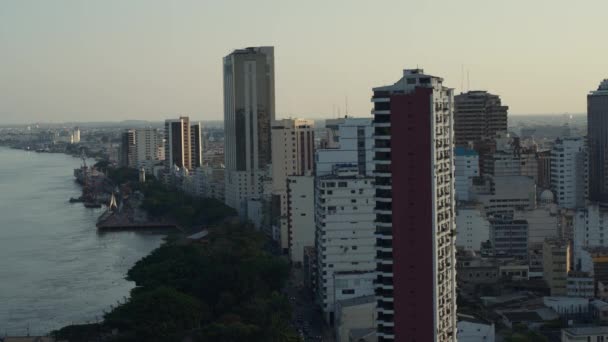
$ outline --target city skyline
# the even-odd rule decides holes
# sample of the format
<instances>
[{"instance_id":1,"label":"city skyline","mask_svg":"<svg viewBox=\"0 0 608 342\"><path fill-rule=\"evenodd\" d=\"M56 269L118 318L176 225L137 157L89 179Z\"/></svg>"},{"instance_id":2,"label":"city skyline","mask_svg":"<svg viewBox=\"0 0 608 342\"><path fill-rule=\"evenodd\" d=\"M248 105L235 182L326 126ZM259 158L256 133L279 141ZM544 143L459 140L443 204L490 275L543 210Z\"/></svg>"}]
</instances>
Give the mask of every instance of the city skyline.
<instances>
[{"instance_id":1,"label":"city skyline","mask_svg":"<svg viewBox=\"0 0 608 342\"><path fill-rule=\"evenodd\" d=\"M133 119L161 120L167 116L188 115L198 120L221 120L223 112L221 58L237 47L270 45L276 48L276 117L332 118L347 113L356 117L366 117L370 111L368 89L375 84L390 82L391 75L413 65L440 73L457 94L464 90L485 90L499 95L510 108L509 114L585 113L586 94L605 78L603 57L607 48L593 42L601 41L601 14L608 5L600 1L574 8L564 1L552 2L550 8L541 3L525 4L526 11L521 11L522 2L494 5L478 1L466 3L446 3L440 8L421 3L390 2L381 22L368 16L379 8L370 3L308 3L295 8L277 2L216 4L183 1L178 4L152 1L82 3L65 1L69 6L33 1L10 1L0 5L0 42L4 48L0 69L4 77L0 78L0 123L110 121ZM250 31L224 24L230 20L246 22L250 16L259 17ZM432 27L424 24L426 18L435 18Z\"/></svg>"}]
</instances>

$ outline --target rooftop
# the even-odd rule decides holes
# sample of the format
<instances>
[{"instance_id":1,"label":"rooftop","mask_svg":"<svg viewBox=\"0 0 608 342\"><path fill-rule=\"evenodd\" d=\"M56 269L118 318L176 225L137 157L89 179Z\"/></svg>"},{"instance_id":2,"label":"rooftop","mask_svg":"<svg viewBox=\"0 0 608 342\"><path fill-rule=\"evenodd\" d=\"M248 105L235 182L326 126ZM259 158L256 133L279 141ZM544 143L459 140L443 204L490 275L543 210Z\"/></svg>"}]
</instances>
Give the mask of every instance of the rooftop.
<instances>
[{"instance_id":1,"label":"rooftop","mask_svg":"<svg viewBox=\"0 0 608 342\"><path fill-rule=\"evenodd\" d=\"M477 156L478 154L475 150L471 149L468 149L464 147L455 147L454 150L455 155L458 156Z\"/></svg>"},{"instance_id":2,"label":"rooftop","mask_svg":"<svg viewBox=\"0 0 608 342\"><path fill-rule=\"evenodd\" d=\"M587 327L567 328L562 330L566 332L566 333L572 336L582 336L591 335L608 334L608 326L592 326L591 327Z\"/></svg>"}]
</instances>

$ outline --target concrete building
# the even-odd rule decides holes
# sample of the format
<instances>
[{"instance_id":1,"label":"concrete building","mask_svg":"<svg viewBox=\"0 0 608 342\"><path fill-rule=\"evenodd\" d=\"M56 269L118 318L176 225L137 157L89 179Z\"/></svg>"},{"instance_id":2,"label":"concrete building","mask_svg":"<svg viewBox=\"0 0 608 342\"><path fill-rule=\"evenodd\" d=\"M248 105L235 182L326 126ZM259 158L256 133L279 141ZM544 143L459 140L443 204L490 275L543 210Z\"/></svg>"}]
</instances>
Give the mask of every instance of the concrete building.
<instances>
[{"instance_id":1,"label":"concrete building","mask_svg":"<svg viewBox=\"0 0 608 342\"><path fill-rule=\"evenodd\" d=\"M137 168L137 160L136 137L136 131L132 129L127 129L121 133L121 141L120 150L119 165L122 167Z\"/></svg>"},{"instance_id":2,"label":"concrete building","mask_svg":"<svg viewBox=\"0 0 608 342\"><path fill-rule=\"evenodd\" d=\"M314 178L311 174L306 176L289 176L287 179L287 214L289 250L289 254L291 262L299 265L302 264L304 256L304 247L315 246L315 206L314 197L315 193Z\"/></svg>"},{"instance_id":3,"label":"concrete building","mask_svg":"<svg viewBox=\"0 0 608 342\"><path fill-rule=\"evenodd\" d=\"M454 150L455 176L455 181L456 201L469 201L469 191L472 184L472 179L479 176L479 154L473 150L462 147L456 147Z\"/></svg>"},{"instance_id":4,"label":"concrete building","mask_svg":"<svg viewBox=\"0 0 608 342\"><path fill-rule=\"evenodd\" d=\"M200 122L190 124L190 145L191 165L191 169L200 168L203 164L203 143L202 126Z\"/></svg>"},{"instance_id":5,"label":"concrete building","mask_svg":"<svg viewBox=\"0 0 608 342\"><path fill-rule=\"evenodd\" d=\"M138 169L144 168L147 174L153 174L155 166L164 161L165 157L164 149L165 147L163 136L159 129L152 128L143 128L135 130L136 165Z\"/></svg>"},{"instance_id":6,"label":"concrete building","mask_svg":"<svg viewBox=\"0 0 608 342\"><path fill-rule=\"evenodd\" d=\"M342 118L340 119L328 120L326 127L330 133L331 138L331 143L325 148L319 149L315 155L315 176L322 176L332 173L336 164L356 164L360 175L373 176L374 169L373 162L373 131L372 120L368 118Z\"/></svg>"},{"instance_id":7,"label":"concrete building","mask_svg":"<svg viewBox=\"0 0 608 342\"><path fill-rule=\"evenodd\" d=\"M236 209L242 217L246 217L248 211L247 206L251 199L260 199L263 187L261 183L267 174L271 159L271 122L275 120L274 56L274 47L251 47L246 49L236 50L223 58L224 95L225 173L226 204Z\"/></svg>"},{"instance_id":8,"label":"concrete building","mask_svg":"<svg viewBox=\"0 0 608 342\"><path fill-rule=\"evenodd\" d=\"M358 297L337 302L336 307L335 332L337 342L352 342L350 341L360 342L359 339L352 340L354 333L363 331L367 332L362 335L368 335L368 331L375 333L376 325L376 300L374 295ZM367 339L363 341L369 341Z\"/></svg>"},{"instance_id":9,"label":"concrete building","mask_svg":"<svg viewBox=\"0 0 608 342\"><path fill-rule=\"evenodd\" d=\"M287 178L290 176L302 176L306 174L311 174L314 170L314 121L301 119L283 119L274 121L271 126L272 142L272 194L280 204L279 212L274 215L278 217L278 222L281 237L280 242L282 250L286 250L289 248L287 207ZM314 191L312 186L310 191Z\"/></svg>"},{"instance_id":10,"label":"concrete building","mask_svg":"<svg viewBox=\"0 0 608 342\"><path fill-rule=\"evenodd\" d=\"M489 219L490 225L490 240L492 244L495 256L511 256L523 259L526 259L528 254L528 225L527 221L519 219L515 219L507 217L495 217Z\"/></svg>"},{"instance_id":11,"label":"concrete building","mask_svg":"<svg viewBox=\"0 0 608 342\"><path fill-rule=\"evenodd\" d=\"M72 133L72 143L76 144L81 142L81 132L79 127L77 126L73 128Z\"/></svg>"},{"instance_id":12,"label":"concrete building","mask_svg":"<svg viewBox=\"0 0 608 342\"><path fill-rule=\"evenodd\" d=\"M542 150L538 150L536 154L537 160L538 169L537 182L537 186L544 189L551 189L551 150L547 149Z\"/></svg>"},{"instance_id":13,"label":"concrete building","mask_svg":"<svg viewBox=\"0 0 608 342\"><path fill-rule=\"evenodd\" d=\"M490 239L490 224L486 216L482 211L481 206L477 205L464 205L456 208L456 227L457 233L456 242L456 246L471 251L480 251L482 244Z\"/></svg>"},{"instance_id":14,"label":"concrete building","mask_svg":"<svg viewBox=\"0 0 608 342\"><path fill-rule=\"evenodd\" d=\"M551 296L566 296L568 292L567 288L568 280L568 273L571 269L570 264L571 257L570 254L570 246L568 241L556 239L546 240L543 244L543 277L550 289Z\"/></svg>"},{"instance_id":15,"label":"concrete building","mask_svg":"<svg viewBox=\"0 0 608 342\"><path fill-rule=\"evenodd\" d=\"M547 239L556 238L561 237L559 223L559 218L558 211L554 205L549 205L547 206L543 206L530 210L518 210L514 212L514 219L525 220L528 225L528 244L531 245L539 243L542 244Z\"/></svg>"},{"instance_id":16,"label":"concrete building","mask_svg":"<svg viewBox=\"0 0 608 342\"><path fill-rule=\"evenodd\" d=\"M458 327L457 340L460 342L495 342L495 327L493 323L467 315L459 314L458 316L457 329Z\"/></svg>"},{"instance_id":17,"label":"concrete building","mask_svg":"<svg viewBox=\"0 0 608 342\"><path fill-rule=\"evenodd\" d=\"M498 132L507 130L507 116L508 106L503 106L499 96L491 94L485 91L468 91L470 92L458 94L454 98L454 137L456 146L466 146L471 142L479 141L486 137L493 137Z\"/></svg>"},{"instance_id":18,"label":"concrete building","mask_svg":"<svg viewBox=\"0 0 608 342\"><path fill-rule=\"evenodd\" d=\"M444 86L442 78L427 75L420 69L405 70L401 79L394 84L373 89L374 139L375 163L377 263L376 295L378 300L378 341L456 341L456 331L455 207L453 140L453 90Z\"/></svg>"},{"instance_id":19,"label":"concrete building","mask_svg":"<svg viewBox=\"0 0 608 342\"><path fill-rule=\"evenodd\" d=\"M608 165L608 79L604 79L600 84L597 90L589 93L587 97L587 137L588 141L589 193L589 200L595 202L608 203L608 168L605 166Z\"/></svg>"},{"instance_id":20,"label":"concrete building","mask_svg":"<svg viewBox=\"0 0 608 342\"><path fill-rule=\"evenodd\" d=\"M224 189L225 173L225 169L221 166L204 166L201 168L197 169L202 175L202 197L214 198L224 203L225 198Z\"/></svg>"},{"instance_id":21,"label":"concrete building","mask_svg":"<svg viewBox=\"0 0 608 342\"><path fill-rule=\"evenodd\" d=\"M605 210L597 204L590 204L584 209L577 210L573 221L573 246L575 259L580 257L581 249L588 247L608 247L608 211Z\"/></svg>"},{"instance_id":22,"label":"concrete building","mask_svg":"<svg viewBox=\"0 0 608 342\"><path fill-rule=\"evenodd\" d=\"M473 184L471 195L472 200L482 203L485 211L487 215L511 215L516 210L530 210L536 208L536 186L533 179L525 176L503 176L501 177L486 177L482 179L477 179Z\"/></svg>"},{"instance_id":23,"label":"concrete building","mask_svg":"<svg viewBox=\"0 0 608 342\"><path fill-rule=\"evenodd\" d=\"M584 207L587 194L587 167L585 143L584 138L579 137L575 138L567 138L557 139L551 151L551 188L560 207L571 209Z\"/></svg>"},{"instance_id":24,"label":"concrete building","mask_svg":"<svg viewBox=\"0 0 608 342\"><path fill-rule=\"evenodd\" d=\"M592 298L594 297L595 289L593 276L589 272L573 271L569 271L567 279L567 291L566 295L569 297L575 297Z\"/></svg>"},{"instance_id":25,"label":"concrete building","mask_svg":"<svg viewBox=\"0 0 608 342\"><path fill-rule=\"evenodd\" d=\"M190 171L192 170L191 159L191 145L190 122L188 117L183 116L177 119L169 119L165 120L165 157L166 159L165 166L168 171L175 166L181 169L185 168L186 170Z\"/></svg>"},{"instance_id":26,"label":"concrete building","mask_svg":"<svg viewBox=\"0 0 608 342\"><path fill-rule=\"evenodd\" d=\"M591 341L593 342L608 341L608 326L593 326L589 327L574 327L566 328L561 330L561 342L586 342Z\"/></svg>"},{"instance_id":27,"label":"concrete building","mask_svg":"<svg viewBox=\"0 0 608 342\"><path fill-rule=\"evenodd\" d=\"M335 301L374 294L375 264L376 252L375 248L374 221L374 178L359 174L358 164L354 163L349 166L340 164L335 166L332 174L317 177L315 189L315 213L317 262L318 278L317 282L318 288L317 295L326 319L331 324L334 320Z\"/></svg>"}]
</instances>

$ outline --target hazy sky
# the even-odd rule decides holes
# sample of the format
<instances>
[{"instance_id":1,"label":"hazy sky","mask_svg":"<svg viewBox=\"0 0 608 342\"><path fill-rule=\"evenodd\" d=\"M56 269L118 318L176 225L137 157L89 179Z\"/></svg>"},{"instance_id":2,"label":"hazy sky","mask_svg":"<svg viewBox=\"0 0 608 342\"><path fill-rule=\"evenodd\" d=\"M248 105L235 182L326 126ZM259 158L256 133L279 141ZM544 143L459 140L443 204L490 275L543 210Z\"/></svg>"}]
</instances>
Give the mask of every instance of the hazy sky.
<instances>
[{"instance_id":1,"label":"hazy sky","mask_svg":"<svg viewBox=\"0 0 608 342\"><path fill-rule=\"evenodd\" d=\"M67 121L95 121L137 119L159 120L181 114L204 120L223 118L221 58L236 48L260 45L275 45L277 117L293 116L314 118L330 116L340 107L343 115L347 96L350 115L369 116L371 87L392 83L400 78L403 68L422 67L428 73L443 77L447 85L460 91L462 82L467 89L466 70L463 77L462 66L469 71L470 89L484 89L499 94L512 114L586 112L586 94L608 76L608 1L534 0L387 1L349 0L301 1L279 0L214 1L202 0L96 0L0 0L0 122Z\"/></svg>"}]
</instances>

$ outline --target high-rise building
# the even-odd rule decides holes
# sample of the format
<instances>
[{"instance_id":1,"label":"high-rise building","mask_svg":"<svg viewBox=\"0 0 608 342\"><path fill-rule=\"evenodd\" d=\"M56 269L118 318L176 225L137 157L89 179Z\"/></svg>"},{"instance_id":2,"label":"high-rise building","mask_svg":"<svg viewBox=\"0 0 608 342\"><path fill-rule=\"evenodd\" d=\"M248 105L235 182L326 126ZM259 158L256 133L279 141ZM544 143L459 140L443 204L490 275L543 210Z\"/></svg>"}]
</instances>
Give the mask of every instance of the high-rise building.
<instances>
[{"instance_id":1,"label":"high-rise building","mask_svg":"<svg viewBox=\"0 0 608 342\"><path fill-rule=\"evenodd\" d=\"M608 204L608 79L604 79L601 83L596 91L592 91L587 97L587 133L589 157L588 163L589 167L589 200Z\"/></svg>"},{"instance_id":2,"label":"high-rise building","mask_svg":"<svg viewBox=\"0 0 608 342\"><path fill-rule=\"evenodd\" d=\"M258 198L263 187L261 183L271 161L271 123L275 118L274 61L274 47L251 47L244 49L236 50L223 58L224 96L224 108L226 195L226 204L238 210L241 215L245 215L247 211L247 201L252 198Z\"/></svg>"},{"instance_id":3,"label":"high-rise building","mask_svg":"<svg viewBox=\"0 0 608 342\"><path fill-rule=\"evenodd\" d=\"M583 137L569 138L557 139L551 151L551 188L555 196L558 206L565 208L572 209L584 207L587 193L587 165L585 143Z\"/></svg>"},{"instance_id":4,"label":"high-rise building","mask_svg":"<svg viewBox=\"0 0 608 342\"><path fill-rule=\"evenodd\" d=\"M141 128L135 130L136 159L135 163L138 169L144 168L147 173L153 174L154 165L156 165L165 159L164 150L165 146L164 145L163 136L160 130L155 128Z\"/></svg>"},{"instance_id":5,"label":"high-rise building","mask_svg":"<svg viewBox=\"0 0 608 342\"><path fill-rule=\"evenodd\" d=\"M453 140L453 89L443 86L443 79L425 74L422 69L404 70L402 78L394 84L373 89L375 141L375 164L377 263L376 295L378 299L378 341L456 341L456 319L455 212Z\"/></svg>"},{"instance_id":6,"label":"high-rise building","mask_svg":"<svg viewBox=\"0 0 608 342\"><path fill-rule=\"evenodd\" d=\"M455 96L454 121L454 137L456 146L466 146L471 142L477 142L487 137L494 137L497 132L507 131L507 116L508 106L503 106L499 96L491 94L486 91L470 91Z\"/></svg>"},{"instance_id":7,"label":"high-rise building","mask_svg":"<svg viewBox=\"0 0 608 342\"><path fill-rule=\"evenodd\" d=\"M191 164L191 168L194 169L201 167L203 163L202 161L203 159L202 154L203 156L203 143L202 126L200 122L190 124L190 132Z\"/></svg>"},{"instance_id":8,"label":"high-rise building","mask_svg":"<svg viewBox=\"0 0 608 342\"><path fill-rule=\"evenodd\" d=\"M121 141L120 152L119 165L122 167L137 168L137 161L136 138L136 131L132 129L127 129L121 133Z\"/></svg>"},{"instance_id":9,"label":"high-rise building","mask_svg":"<svg viewBox=\"0 0 608 342\"><path fill-rule=\"evenodd\" d=\"M548 189L551 188L551 149L544 149L546 150L537 151L536 155L538 168L537 171L537 186L544 189Z\"/></svg>"},{"instance_id":10,"label":"high-rise building","mask_svg":"<svg viewBox=\"0 0 608 342\"><path fill-rule=\"evenodd\" d=\"M314 121L301 119L283 119L274 121L271 127L272 139L272 193L280 204L277 223L280 228L280 244L282 249L285 250L289 247L288 235L287 212L287 178L290 176L301 176L312 173L314 169Z\"/></svg>"},{"instance_id":11,"label":"high-rise building","mask_svg":"<svg viewBox=\"0 0 608 342\"><path fill-rule=\"evenodd\" d=\"M77 126L73 128L72 133L72 143L77 144L78 142L79 144L81 139L80 134L80 128Z\"/></svg>"},{"instance_id":12,"label":"high-rise building","mask_svg":"<svg viewBox=\"0 0 608 342\"><path fill-rule=\"evenodd\" d=\"M373 133L372 120L368 118L344 118L330 121L326 127L331 133L331 144L327 144L326 148L317 150L315 156L315 209L317 277L317 295L326 319L330 323L334 322L335 309L339 302L353 298L374 294L375 264L375 247L373 165Z\"/></svg>"},{"instance_id":13,"label":"high-rise building","mask_svg":"<svg viewBox=\"0 0 608 342\"><path fill-rule=\"evenodd\" d=\"M327 322L333 324L337 302L357 297L373 295L376 263L374 221L374 193L373 178L360 174L356 163L350 164L336 164L332 173L317 177L315 193L316 241L318 280L318 299Z\"/></svg>"},{"instance_id":14,"label":"high-rise building","mask_svg":"<svg viewBox=\"0 0 608 342\"><path fill-rule=\"evenodd\" d=\"M181 117L178 119L169 119L165 121L165 148L166 168L168 170L175 166L179 167L180 169L184 168L190 171L192 169L191 164L191 146L190 123L188 117Z\"/></svg>"}]
</instances>

